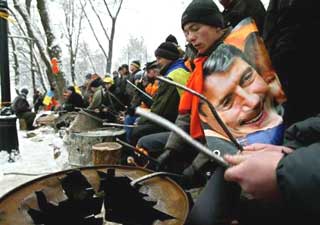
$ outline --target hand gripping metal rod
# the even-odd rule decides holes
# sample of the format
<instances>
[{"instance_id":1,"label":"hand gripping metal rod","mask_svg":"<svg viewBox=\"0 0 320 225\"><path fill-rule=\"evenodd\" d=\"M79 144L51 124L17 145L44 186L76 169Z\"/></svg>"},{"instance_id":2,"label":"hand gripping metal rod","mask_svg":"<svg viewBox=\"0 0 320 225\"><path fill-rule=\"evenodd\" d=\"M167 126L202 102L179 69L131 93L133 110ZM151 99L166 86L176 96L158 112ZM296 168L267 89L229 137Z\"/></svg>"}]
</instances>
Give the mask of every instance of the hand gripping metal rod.
<instances>
[{"instance_id":1,"label":"hand gripping metal rod","mask_svg":"<svg viewBox=\"0 0 320 225\"><path fill-rule=\"evenodd\" d=\"M193 139L193 138L180 128L171 122L158 115L151 112L148 112L138 107L136 109L136 114L145 117L149 120L162 126L172 131L178 135L182 138L188 143L194 147L199 151L205 154L211 159L220 165L225 168L229 166L227 162L220 156L219 156L208 148L203 145L197 141Z\"/></svg>"},{"instance_id":2,"label":"hand gripping metal rod","mask_svg":"<svg viewBox=\"0 0 320 225\"><path fill-rule=\"evenodd\" d=\"M204 101L206 102L215 118L221 127L228 137L241 152L243 149L242 145L240 145L224 123L217 112L214 107L205 96L185 86L168 79L160 76L159 76L155 78L164 82L182 89L198 97Z\"/></svg>"}]
</instances>

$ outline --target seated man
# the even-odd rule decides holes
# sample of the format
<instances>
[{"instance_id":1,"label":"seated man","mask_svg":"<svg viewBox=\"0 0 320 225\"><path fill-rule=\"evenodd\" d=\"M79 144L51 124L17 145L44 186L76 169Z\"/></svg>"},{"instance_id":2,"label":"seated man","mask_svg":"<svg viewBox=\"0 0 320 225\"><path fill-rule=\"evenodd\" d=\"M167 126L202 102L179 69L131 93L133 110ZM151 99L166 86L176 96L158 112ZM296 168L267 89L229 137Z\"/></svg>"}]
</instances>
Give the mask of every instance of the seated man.
<instances>
[{"instance_id":1,"label":"seated man","mask_svg":"<svg viewBox=\"0 0 320 225\"><path fill-rule=\"evenodd\" d=\"M155 79L159 74L159 70L158 65L156 61L146 63L145 69L146 73L145 77L144 75L137 84L137 87L142 91L143 91L149 96L153 98L156 94L158 90L159 86L159 81ZM134 112L136 107L141 106L139 107L146 108L150 108L152 104L152 98L151 100L145 95L137 90L135 90L135 94L132 99L130 103L130 105L127 111L127 114L124 121L125 125L133 125L136 121L137 117ZM132 129L131 127L127 127L125 128L126 132L127 142L132 142L130 141L132 134Z\"/></svg>"},{"instance_id":2,"label":"seated man","mask_svg":"<svg viewBox=\"0 0 320 225\"><path fill-rule=\"evenodd\" d=\"M190 74L187 68L185 67L184 62L179 56L180 54L177 48L173 43L169 42L164 42L159 46L155 52L155 56L157 57L157 62L160 67L160 74L165 77L181 84L185 85L188 79ZM171 121L175 121L178 114L178 107L181 95L183 91L175 87L162 82L159 87L157 94L154 98L153 103L150 110L154 113L159 115ZM138 127L134 128L131 139L131 142L134 146L140 138L146 135L161 132L166 130L159 126L158 126L144 118L140 118L138 122Z\"/></svg>"},{"instance_id":3,"label":"seated man","mask_svg":"<svg viewBox=\"0 0 320 225\"><path fill-rule=\"evenodd\" d=\"M21 89L20 93L14 100L12 104L12 109L16 115L18 119L24 119L26 122L27 126L27 130L31 130L34 129L33 124L34 119L37 113L31 112L31 108L27 100L27 96L29 91L25 88L22 89Z\"/></svg>"},{"instance_id":4,"label":"seated man","mask_svg":"<svg viewBox=\"0 0 320 225\"><path fill-rule=\"evenodd\" d=\"M90 87L93 92L94 92L91 103L90 104L87 108L87 109L92 110L99 114L100 117L104 119L108 119L108 121L116 121L116 120L118 116L118 112L121 107L120 102L117 98L113 93L115 89L111 77L107 77L102 80L100 77L92 82Z\"/></svg>"},{"instance_id":5,"label":"seated man","mask_svg":"<svg viewBox=\"0 0 320 225\"><path fill-rule=\"evenodd\" d=\"M83 108L84 106L84 102L82 96L76 92L74 86L69 86L65 91L64 93L65 101L63 105L62 106L63 110L65 110L69 112L74 111L76 111L76 108Z\"/></svg>"}]
</instances>

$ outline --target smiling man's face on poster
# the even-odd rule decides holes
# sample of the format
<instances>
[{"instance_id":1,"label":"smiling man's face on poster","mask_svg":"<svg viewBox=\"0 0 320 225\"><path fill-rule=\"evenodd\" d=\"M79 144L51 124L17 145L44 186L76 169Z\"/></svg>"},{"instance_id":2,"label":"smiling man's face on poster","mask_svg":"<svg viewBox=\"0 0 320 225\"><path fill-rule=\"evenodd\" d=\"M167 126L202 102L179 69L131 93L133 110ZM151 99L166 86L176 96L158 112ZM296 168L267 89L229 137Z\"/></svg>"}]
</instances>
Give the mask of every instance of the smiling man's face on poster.
<instances>
[{"instance_id":1,"label":"smiling man's face on poster","mask_svg":"<svg viewBox=\"0 0 320 225\"><path fill-rule=\"evenodd\" d=\"M216 109L221 118L235 137L239 139L255 133L278 127L282 124L282 117L279 112L279 107L286 99L280 83L276 73L272 67L270 58L253 20L249 19L245 19L236 27L232 31L226 38L223 43L211 54L204 64L203 68L204 80L203 93L206 97ZM203 122L209 125L210 129L219 136L227 137L206 104L200 104L200 117Z\"/></svg>"},{"instance_id":2,"label":"smiling man's face on poster","mask_svg":"<svg viewBox=\"0 0 320 225\"><path fill-rule=\"evenodd\" d=\"M273 98L268 85L262 77L248 61L242 52L233 46L224 44L219 46L215 52L209 57L204 66L204 72L205 76L204 89L203 93L215 108L234 136L241 137L259 130L263 130L274 127L282 122L281 116L279 116L273 103ZM206 123L214 130L221 134L221 129L206 104L201 104L200 117L202 121Z\"/></svg>"}]
</instances>

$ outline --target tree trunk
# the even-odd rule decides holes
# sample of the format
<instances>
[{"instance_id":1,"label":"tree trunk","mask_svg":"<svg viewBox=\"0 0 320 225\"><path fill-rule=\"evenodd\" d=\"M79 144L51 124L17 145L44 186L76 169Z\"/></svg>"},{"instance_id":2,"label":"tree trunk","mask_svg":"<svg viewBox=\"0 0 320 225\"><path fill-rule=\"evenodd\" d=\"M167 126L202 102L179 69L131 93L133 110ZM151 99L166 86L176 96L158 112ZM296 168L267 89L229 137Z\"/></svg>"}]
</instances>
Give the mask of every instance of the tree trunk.
<instances>
[{"instance_id":1,"label":"tree trunk","mask_svg":"<svg viewBox=\"0 0 320 225\"><path fill-rule=\"evenodd\" d=\"M37 0L37 6L41 20L42 26L45 32L45 33L47 40L47 51L49 55L50 59L55 58L60 62L61 60L61 50L60 46L54 43L55 41L55 37L52 31L50 23L50 20L47 9L46 1L41 0ZM50 68L47 68L47 74L48 76L52 76L55 83L53 87L55 90L56 98L61 102L63 102L63 91L65 87L65 83L64 74L61 70L55 76L52 72L51 67L50 65Z\"/></svg>"},{"instance_id":2,"label":"tree trunk","mask_svg":"<svg viewBox=\"0 0 320 225\"><path fill-rule=\"evenodd\" d=\"M19 67L19 63L18 58L16 52L17 54L17 51L15 43L14 38L10 37L12 49L13 57L14 61L14 65L13 65L15 76L13 77L15 77L14 81L16 88L19 84L20 76ZM9 34L10 36L10 31Z\"/></svg>"},{"instance_id":3,"label":"tree trunk","mask_svg":"<svg viewBox=\"0 0 320 225\"><path fill-rule=\"evenodd\" d=\"M30 17L27 13L21 6L21 4L19 4L18 5L17 0L13 0L15 9L17 10L23 19L25 23L29 36L34 39L34 41L38 49L42 60L46 66L47 70L49 68L50 72L51 70L51 65L50 60L47 56L44 50L44 48L40 40L36 37L35 32L31 24ZM51 72L51 75L47 74L47 76L49 83L51 87L54 85L54 80Z\"/></svg>"},{"instance_id":4,"label":"tree trunk","mask_svg":"<svg viewBox=\"0 0 320 225\"><path fill-rule=\"evenodd\" d=\"M109 43L108 55L107 62L107 72L110 73L111 73L112 60L113 54L113 43L114 39L115 31L116 18L112 18L112 27Z\"/></svg>"}]
</instances>

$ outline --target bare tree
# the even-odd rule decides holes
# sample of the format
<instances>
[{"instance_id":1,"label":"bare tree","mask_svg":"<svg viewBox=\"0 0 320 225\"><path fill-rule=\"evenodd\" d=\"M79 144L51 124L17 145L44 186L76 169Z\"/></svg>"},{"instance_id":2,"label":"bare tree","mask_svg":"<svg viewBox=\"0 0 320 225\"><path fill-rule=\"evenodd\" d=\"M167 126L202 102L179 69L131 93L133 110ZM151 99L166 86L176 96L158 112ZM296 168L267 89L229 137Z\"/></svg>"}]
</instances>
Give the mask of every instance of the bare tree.
<instances>
[{"instance_id":1,"label":"bare tree","mask_svg":"<svg viewBox=\"0 0 320 225\"><path fill-rule=\"evenodd\" d=\"M60 56L61 50L59 46L54 43L55 39L50 27L49 18L46 6L46 1L40 1L42 0L37 1L37 6L42 25L45 35L46 42L43 44L42 40L36 34L35 30L31 24L30 17L27 12L25 8L23 8L21 3L16 0L13 0L15 9L19 12L25 23L28 33L33 40L38 49L42 61L46 67L46 72L49 83L52 88L55 88L58 99L62 100L62 93L65 86L65 80L64 82L63 72L61 71L56 75L52 74L50 59L54 57L60 60Z\"/></svg>"},{"instance_id":2,"label":"bare tree","mask_svg":"<svg viewBox=\"0 0 320 225\"><path fill-rule=\"evenodd\" d=\"M13 77L15 77L14 82L16 87L19 83L20 76L19 65L19 61L18 59L16 46L15 41L11 34L10 30L8 30L8 32L11 42L12 51L12 55L14 60L14 64L13 67L15 76Z\"/></svg>"},{"instance_id":3,"label":"bare tree","mask_svg":"<svg viewBox=\"0 0 320 225\"><path fill-rule=\"evenodd\" d=\"M96 16L102 29L105 36L108 41L108 52L107 54L103 46L99 40L94 29L93 28L92 24L86 12L85 14L86 18L98 44L103 53L106 58L106 72L110 74L112 64L113 50L113 45L116 28L116 22L122 6L123 0L113 0L112 3L107 3L107 1L105 0L103 2L105 7L106 7L109 17L111 20L111 27L110 32L109 34L107 28L106 30L106 25L103 23L100 15L96 9L96 7L93 3L92 0L89 0L90 5L92 10ZM112 13L112 8L114 9L115 13ZM113 5L113 7L110 6Z\"/></svg>"},{"instance_id":4,"label":"bare tree","mask_svg":"<svg viewBox=\"0 0 320 225\"><path fill-rule=\"evenodd\" d=\"M128 43L122 50L122 52L120 58L117 60L121 63L126 62L129 64L130 61L133 60L147 61L149 57L146 45L145 45L143 37L138 38L136 37L130 36Z\"/></svg>"},{"instance_id":5,"label":"bare tree","mask_svg":"<svg viewBox=\"0 0 320 225\"><path fill-rule=\"evenodd\" d=\"M46 1L41 0L37 0L37 6L41 21L42 26L45 32L45 34L47 41L47 51L49 55L50 59L55 58L59 61L61 61L61 49L59 45L55 42L55 37L52 31L49 15L48 14L47 5ZM63 99L63 91L65 87L65 83L64 74L61 70L57 73L59 74L54 75L54 79L56 83L55 93L56 93L58 98L62 103ZM48 75L52 75L51 67L46 70Z\"/></svg>"},{"instance_id":6,"label":"bare tree","mask_svg":"<svg viewBox=\"0 0 320 225\"><path fill-rule=\"evenodd\" d=\"M64 13L65 15L65 22L67 38L68 42L68 46L70 61L70 70L72 83L75 84L76 82L75 65L79 47L79 42L80 36L82 29L82 21L84 12L83 11L82 6L81 9L80 14L78 14L79 10L76 4L79 1L67 0L63 2Z\"/></svg>"}]
</instances>

